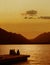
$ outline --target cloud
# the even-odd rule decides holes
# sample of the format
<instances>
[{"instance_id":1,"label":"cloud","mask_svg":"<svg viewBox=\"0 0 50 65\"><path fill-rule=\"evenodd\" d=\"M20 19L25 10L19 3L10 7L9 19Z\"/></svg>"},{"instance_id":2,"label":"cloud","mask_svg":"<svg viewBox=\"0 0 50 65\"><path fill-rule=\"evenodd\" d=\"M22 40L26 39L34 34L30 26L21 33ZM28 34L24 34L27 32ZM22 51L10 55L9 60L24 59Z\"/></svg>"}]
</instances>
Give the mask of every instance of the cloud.
<instances>
[{"instance_id":1,"label":"cloud","mask_svg":"<svg viewBox=\"0 0 50 65\"><path fill-rule=\"evenodd\" d=\"M41 16L38 18L45 19L50 19L50 16Z\"/></svg>"},{"instance_id":2,"label":"cloud","mask_svg":"<svg viewBox=\"0 0 50 65\"><path fill-rule=\"evenodd\" d=\"M30 10L26 11L20 15L24 16L24 20L25 19L29 18L27 19L33 19L33 16L37 14L37 11L35 10Z\"/></svg>"},{"instance_id":3,"label":"cloud","mask_svg":"<svg viewBox=\"0 0 50 65\"><path fill-rule=\"evenodd\" d=\"M23 15L27 15L32 16L37 14L37 11L35 10L30 10L26 11L27 12L20 14Z\"/></svg>"},{"instance_id":4,"label":"cloud","mask_svg":"<svg viewBox=\"0 0 50 65\"><path fill-rule=\"evenodd\" d=\"M26 11L26 15L28 15L32 16L37 14L37 11L35 10L28 10L30 11Z\"/></svg>"}]
</instances>

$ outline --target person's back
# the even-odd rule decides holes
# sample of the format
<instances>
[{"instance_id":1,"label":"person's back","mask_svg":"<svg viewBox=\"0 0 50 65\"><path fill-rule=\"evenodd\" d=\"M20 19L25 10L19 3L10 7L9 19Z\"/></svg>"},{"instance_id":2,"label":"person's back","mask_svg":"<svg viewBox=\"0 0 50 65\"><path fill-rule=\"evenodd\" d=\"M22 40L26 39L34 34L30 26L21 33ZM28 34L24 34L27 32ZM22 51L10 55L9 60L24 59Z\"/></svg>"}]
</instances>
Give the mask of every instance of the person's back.
<instances>
[{"instance_id":1,"label":"person's back","mask_svg":"<svg viewBox=\"0 0 50 65\"><path fill-rule=\"evenodd\" d=\"M20 55L19 48L17 51L17 55Z\"/></svg>"},{"instance_id":2,"label":"person's back","mask_svg":"<svg viewBox=\"0 0 50 65\"><path fill-rule=\"evenodd\" d=\"M15 54L15 49L11 49L10 51L10 55L15 55L16 53Z\"/></svg>"}]
</instances>

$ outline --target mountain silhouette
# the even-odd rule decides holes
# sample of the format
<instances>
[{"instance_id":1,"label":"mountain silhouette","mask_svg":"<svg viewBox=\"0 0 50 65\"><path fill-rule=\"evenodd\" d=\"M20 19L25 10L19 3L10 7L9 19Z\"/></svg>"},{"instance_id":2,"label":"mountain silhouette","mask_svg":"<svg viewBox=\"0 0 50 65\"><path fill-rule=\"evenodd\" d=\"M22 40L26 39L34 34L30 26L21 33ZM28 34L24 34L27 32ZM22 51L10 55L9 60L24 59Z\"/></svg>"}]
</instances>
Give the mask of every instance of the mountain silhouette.
<instances>
[{"instance_id":1,"label":"mountain silhouette","mask_svg":"<svg viewBox=\"0 0 50 65\"><path fill-rule=\"evenodd\" d=\"M29 43L30 41L20 34L16 34L16 33L9 32L1 28L0 29L0 44L18 44Z\"/></svg>"},{"instance_id":2,"label":"mountain silhouette","mask_svg":"<svg viewBox=\"0 0 50 65\"><path fill-rule=\"evenodd\" d=\"M48 43L46 44L50 43L50 32L44 33L43 33L39 35L35 38L31 40L29 40L20 34L16 34L16 33L9 32L1 28L0 29L0 44L39 44L40 42L40 44L44 43Z\"/></svg>"},{"instance_id":3,"label":"mountain silhouette","mask_svg":"<svg viewBox=\"0 0 50 65\"><path fill-rule=\"evenodd\" d=\"M50 32L46 32L48 33L43 33L39 35L34 39L31 40L33 44L34 43L50 43Z\"/></svg>"}]
</instances>

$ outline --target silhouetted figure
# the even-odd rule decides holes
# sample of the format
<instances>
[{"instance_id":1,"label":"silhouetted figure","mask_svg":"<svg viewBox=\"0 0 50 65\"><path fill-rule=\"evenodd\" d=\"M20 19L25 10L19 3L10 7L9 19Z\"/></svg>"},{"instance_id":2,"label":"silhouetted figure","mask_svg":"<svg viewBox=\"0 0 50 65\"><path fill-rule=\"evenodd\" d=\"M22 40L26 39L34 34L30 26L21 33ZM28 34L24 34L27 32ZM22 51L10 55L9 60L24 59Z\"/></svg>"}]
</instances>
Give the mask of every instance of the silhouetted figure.
<instances>
[{"instance_id":1,"label":"silhouetted figure","mask_svg":"<svg viewBox=\"0 0 50 65\"><path fill-rule=\"evenodd\" d=\"M17 55L20 55L19 48L17 51Z\"/></svg>"},{"instance_id":2,"label":"silhouetted figure","mask_svg":"<svg viewBox=\"0 0 50 65\"><path fill-rule=\"evenodd\" d=\"M16 49L11 49L10 51L10 55L16 55L15 50Z\"/></svg>"}]
</instances>

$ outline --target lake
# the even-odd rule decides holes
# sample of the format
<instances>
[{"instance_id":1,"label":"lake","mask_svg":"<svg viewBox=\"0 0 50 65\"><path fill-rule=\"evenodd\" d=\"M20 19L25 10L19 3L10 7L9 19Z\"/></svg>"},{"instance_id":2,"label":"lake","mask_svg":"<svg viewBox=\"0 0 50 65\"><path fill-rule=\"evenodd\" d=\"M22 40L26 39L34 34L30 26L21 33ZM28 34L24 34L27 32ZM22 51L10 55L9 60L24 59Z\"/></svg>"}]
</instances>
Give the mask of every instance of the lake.
<instances>
[{"instance_id":1,"label":"lake","mask_svg":"<svg viewBox=\"0 0 50 65\"><path fill-rule=\"evenodd\" d=\"M11 49L15 49L16 53L19 48L20 54L27 54L31 56L29 57L27 62L23 62L16 64L13 65L50 65L50 44L46 45L48 44L42 44L44 45L40 44L36 44L32 45L0 45L0 55L3 54L1 55L5 54L9 54L9 50Z\"/></svg>"}]
</instances>

